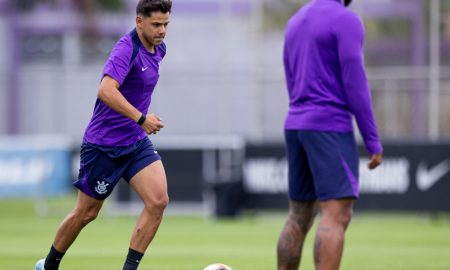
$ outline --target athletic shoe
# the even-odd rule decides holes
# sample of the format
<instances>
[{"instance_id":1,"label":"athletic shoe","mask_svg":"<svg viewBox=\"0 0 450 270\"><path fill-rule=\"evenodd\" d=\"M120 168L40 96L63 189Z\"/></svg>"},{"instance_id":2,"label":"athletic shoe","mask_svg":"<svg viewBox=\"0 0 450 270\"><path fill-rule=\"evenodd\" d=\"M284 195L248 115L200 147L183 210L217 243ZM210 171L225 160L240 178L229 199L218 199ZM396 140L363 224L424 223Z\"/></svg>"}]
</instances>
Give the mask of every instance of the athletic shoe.
<instances>
[{"instance_id":1,"label":"athletic shoe","mask_svg":"<svg viewBox=\"0 0 450 270\"><path fill-rule=\"evenodd\" d=\"M35 265L35 266L34 270L46 270L44 269L45 259L42 259L38 261Z\"/></svg>"}]
</instances>

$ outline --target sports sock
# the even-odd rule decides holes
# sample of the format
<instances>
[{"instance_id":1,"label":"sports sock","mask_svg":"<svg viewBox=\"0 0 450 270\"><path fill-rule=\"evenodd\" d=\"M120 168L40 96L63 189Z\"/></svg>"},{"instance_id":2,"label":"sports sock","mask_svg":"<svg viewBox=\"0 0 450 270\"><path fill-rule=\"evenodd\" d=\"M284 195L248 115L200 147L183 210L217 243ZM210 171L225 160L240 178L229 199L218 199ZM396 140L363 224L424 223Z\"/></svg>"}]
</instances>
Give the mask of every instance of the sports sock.
<instances>
[{"instance_id":1,"label":"sports sock","mask_svg":"<svg viewBox=\"0 0 450 270\"><path fill-rule=\"evenodd\" d=\"M144 254L130 248L122 270L137 270L137 268Z\"/></svg>"},{"instance_id":2,"label":"sports sock","mask_svg":"<svg viewBox=\"0 0 450 270\"><path fill-rule=\"evenodd\" d=\"M65 253L57 251L54 247L53 244L52 246L49 253L46 258L45 262L44 267L45 270L57 270L59 269L59 265Z\"/></svg>"}]
</instances>

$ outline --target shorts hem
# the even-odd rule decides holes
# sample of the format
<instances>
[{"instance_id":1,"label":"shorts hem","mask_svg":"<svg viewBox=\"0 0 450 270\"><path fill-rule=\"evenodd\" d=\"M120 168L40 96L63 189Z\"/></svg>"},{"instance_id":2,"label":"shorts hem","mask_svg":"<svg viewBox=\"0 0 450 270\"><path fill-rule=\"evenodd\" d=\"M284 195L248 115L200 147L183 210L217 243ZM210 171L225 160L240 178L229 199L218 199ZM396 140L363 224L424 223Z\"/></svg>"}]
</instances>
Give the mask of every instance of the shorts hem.
<instances>
[{"instance_id":1,"label":"shorts hem","mask_svg":"<svg viewBox=\"0 0 450 270\"><path fill-rule=\"evenodd\" d=\"M155 162L162 159L161 158L158 154L158 156L154 156L146 161L147 162L143 162L134 168L133 172L128 175L126 179L124 176L125 181L128 183L130 183L131 179L138 173L148 166Z\"/></svg>"},{"instance_id":2,"label":"shorts hem","mask_svg":"<svg viewBox=\"0 0 450 270\"><path fill-rule=\"evenodd\" d=\"M84 194L90 197L91 198L101 201L103 201L108 197L102 198L97 197L93 194L91 194L87 192L81 188L74 184L74 187Z\"/></svg>"},{"instance_id":3,"label":"shorts hem","mask_svg":"<svg viewBox=\"0 0 450 270\"><path fill-rule=\"evenodd\" d=\"M328 196L318 197L318 200L321 201L335 200L344 199L353 199L355 200L359 198L359 196L354 194L350 194L346 195L342 195L332 196Z\"/></svg>"}]
</instances>

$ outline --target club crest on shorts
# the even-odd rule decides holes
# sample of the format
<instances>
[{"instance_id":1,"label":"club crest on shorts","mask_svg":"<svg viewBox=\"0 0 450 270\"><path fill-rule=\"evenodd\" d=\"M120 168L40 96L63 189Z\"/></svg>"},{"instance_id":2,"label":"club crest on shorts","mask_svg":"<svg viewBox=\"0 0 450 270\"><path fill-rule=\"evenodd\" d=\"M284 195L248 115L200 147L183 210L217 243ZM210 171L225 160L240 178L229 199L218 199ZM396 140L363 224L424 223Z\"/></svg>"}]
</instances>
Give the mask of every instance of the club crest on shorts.
<instances>
[{"instance_id":1,"label":"club crest on shorts","mask_svg":"<svg viewBox=\"0 0 450 270\"><path fill-rule=\"evenodd\" d=\"M108 186L110 185L104 181L97 181L97 186L95 187L95 191L99 194L104 194L108 192L107 187Z\"/></svg>"}]
</instances>

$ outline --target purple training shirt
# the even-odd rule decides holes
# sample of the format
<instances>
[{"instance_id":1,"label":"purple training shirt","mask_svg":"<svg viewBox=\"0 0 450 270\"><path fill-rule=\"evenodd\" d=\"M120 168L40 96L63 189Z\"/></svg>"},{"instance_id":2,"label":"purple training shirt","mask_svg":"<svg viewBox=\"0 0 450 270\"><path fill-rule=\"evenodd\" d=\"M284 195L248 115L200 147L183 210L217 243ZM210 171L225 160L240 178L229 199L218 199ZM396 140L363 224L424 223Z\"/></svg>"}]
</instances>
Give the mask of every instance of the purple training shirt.
<instances>
[{"instance_id":1,"label":"purple training shirt","mask_svg":"<svg viewBox=\"0 0 450 270\"><path fill-rule=\"evenodd\" d=\"M290 107L285 123L285 130L308 130L330 132L353 132L352 113L355 117L360 131L369 154L382 153L382 147L378 135L372 105L369 86L365 73L363 59L364 27L358 16L344 7L340 0L313 0L298 11L288 22L285 33L284 62L287 86L290 100Z\"/></svg>"},{"instance_id":2,"label":"purple training shirt","mask_svg":"<svg viewBox=\"0 0 450 270\"><path fill-rule=\"evenodd\" d=\"M115 45L105 65L102 77L108 75L117 81L120 85L119 90L126 99L129 102L141 112L146 115L151 101L151 96L157 83L159 76L159 64L165 55L165 44L163 43L155 48L155 53L150 53L140 42L134 30L121 38ZM130 145L147 136L144 130L136 123L132 120L115 111L105 104L101 100L97 99L92 117L85 132L84 139L90 143L110 147ZM138 49L134 59L132 61L133 49L133 37L134 35L135 45Z\"/></svg>"}]
</instances>

